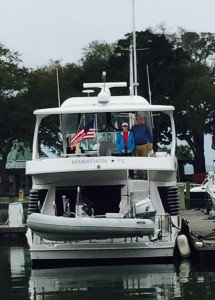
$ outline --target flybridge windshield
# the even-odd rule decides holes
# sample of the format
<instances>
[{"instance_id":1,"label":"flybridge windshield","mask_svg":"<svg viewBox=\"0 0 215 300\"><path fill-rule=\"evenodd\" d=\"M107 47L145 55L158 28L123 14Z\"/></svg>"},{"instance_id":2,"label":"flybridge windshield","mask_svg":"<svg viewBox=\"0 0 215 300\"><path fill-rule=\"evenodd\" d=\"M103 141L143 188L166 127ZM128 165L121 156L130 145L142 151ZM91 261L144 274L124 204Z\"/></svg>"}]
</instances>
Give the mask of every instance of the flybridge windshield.
<instances>
[{"instance_id":1,"label":"flybridge windshield","mask_svg":"<svg viewBox=\"0 0 215 300\"><path fill-rule=\"evenodd\" d=\"M101 143L108 142L113 149L117 152L116 146L115 145L116 135L122 128L122 123L126 121L131 129L135 123L136 115L139 114L142 116L146 123L148 122L150 127L150 116L145 113L138 113L136 112L128 113L112 112L114 113L107 112L105 113L100 113L92 114L94 113L72 114L68 114L62 115L62 128L67 129L63 134L66 138L66 153L74 153L71 142L75 137L77 133L86 128L88 129L89 123L92 129L96 132L93 138L87 137L80 141L80 147L81 151L99 151Z\"/></svg>"},{"instance_id":2,"label":"flybridge windshield","mask_svg":"<svg viewBox=\"0 0 215 300\"><path fill-rule=\"evenodd\" d=\"M145 112L114 112L94 113L62 114L61 116L57 115L51 115L44 117L38 127L38 137L35 133L35 139L37 143L35 141L35 151L37 151L36 157L40 156L39 153L44 155L44 153L49 156L57 155L58 156L70 154L75 155L75 144L72 145L72 141L76 138L78 133L86 129L95 132L88 138L84 138L78 141L81 155L87 154L90 155L107 155L106 152L102 154L102 145L106 143L112 149L111 151L116 153L116 136L118 132L122 130L122 123L125 122L129 124L129 130L135 124L137 115L141 115L144 123L148 125L153 135L153 141L154 147L165 147L165 151L171 143L172 139L172 129L171 118L167 114L160 112L153 113L143 111Z\"/></svg>"},{"instance_id":3,"label":"flybridge windshield","mask_svg":"<svg viewBox=\"0 0 215 300\"><path fill-rule=\"evenodd\" d=\"M150 116L145 113L138 112L129 113L125 113L115 112L113 113L99 113L95 114L91 113L75 114L68 114L62 115L62 128L66 128L67 132L65 133L70 134L71 134L76 132L82 128L92 120L94 120L95 124L94 125L95 129L99 132L114 132L120 130L123 122L127 122L128 123L130 128L135 124L135 120L137 115L141 115L145 123L147 123L150 127L151 125L150 120Z\"/></svg>"}]
</instances>

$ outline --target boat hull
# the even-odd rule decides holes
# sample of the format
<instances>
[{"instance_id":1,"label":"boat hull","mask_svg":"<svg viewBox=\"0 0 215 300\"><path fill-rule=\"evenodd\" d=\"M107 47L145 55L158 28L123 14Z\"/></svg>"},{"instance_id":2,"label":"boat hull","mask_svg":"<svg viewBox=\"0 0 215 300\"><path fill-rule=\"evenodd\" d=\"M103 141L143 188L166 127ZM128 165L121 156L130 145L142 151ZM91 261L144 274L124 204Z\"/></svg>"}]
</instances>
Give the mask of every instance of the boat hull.
<instances>
[{"instance_id":1,"label":"boat hull","mask_svg":"<svg viewBox=\"0 0 215 300\"><path fill-rule=\"evenodd\" d=\"M100 243L92 241L91 243L54 244L42 245L35 245L35 244L30 247L30 253L33 263L36 263L40 261L61 261L66 260L75 261L82 260L80 261L111 260L121 260L125 259L126 261L129 259L157 259L159 258L172 259L174 255L175 246L175 242L159 242L153 243L149 241L138 241L135 239L127 239L123 244L121 240L117 243L115 238L114 243L110 239L109 243L105 242L100 242Z\"/></svg>"}]
</instances>

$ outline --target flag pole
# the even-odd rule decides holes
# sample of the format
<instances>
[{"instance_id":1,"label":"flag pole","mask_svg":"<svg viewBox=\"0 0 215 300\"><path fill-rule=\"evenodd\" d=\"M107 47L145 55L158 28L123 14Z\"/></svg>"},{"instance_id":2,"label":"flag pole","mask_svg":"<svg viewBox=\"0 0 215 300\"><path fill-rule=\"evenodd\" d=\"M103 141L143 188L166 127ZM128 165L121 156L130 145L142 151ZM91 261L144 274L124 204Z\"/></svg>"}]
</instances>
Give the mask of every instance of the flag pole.
<instances>
[{"instance_id":1,"label":"flag pole","mask_svg":"<svg viewBox=\"0 0 215 300\"><path fill-rule=\"evenodd\" d=\"M94 128L96 133L96 137L97 151L97 156L99 156L99 152L98 139L98 125L97 118L97 114L95 114L95 122L94 127L96 128Z\"/></svg>"},{"instance_id":2,"label":"flag pole","mask_svg":"<svg viewBox=\"0 0 215 300\"><path fill-rule=\"evenodd\" d=\"M84 113L83 116L84 128L86 126L86 122L85 115ZM88 150L89 150L89 143L87 139L86 141L86 145Z\"/></svg>"}]
</instances>

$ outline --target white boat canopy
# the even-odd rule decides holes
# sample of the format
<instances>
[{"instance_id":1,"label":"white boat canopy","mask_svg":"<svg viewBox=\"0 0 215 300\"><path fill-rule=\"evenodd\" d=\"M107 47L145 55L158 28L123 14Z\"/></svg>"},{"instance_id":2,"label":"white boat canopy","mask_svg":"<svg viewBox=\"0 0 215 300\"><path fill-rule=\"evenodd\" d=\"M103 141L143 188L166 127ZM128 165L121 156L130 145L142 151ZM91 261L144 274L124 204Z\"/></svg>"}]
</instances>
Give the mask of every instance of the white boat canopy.
<instances>
[{"instance_id":1,"label":"white boat canopy","mask_svg":"<svg viewBox=\"0 0 215 300\"><path fill-rule=\"evenodd\" d=\"M79 113L89 113L112 112L121 112L144 111L161 111L167 114L171 111L174 111L174 107L165 105L153 105L149 104L147 100L140 96L111 96L109 102L104 104L99 103L97 97L78 97L70 98L64 101L61 107L34 110L34 115L47 115L58 114Z\"/></svg>"}]
</instances>

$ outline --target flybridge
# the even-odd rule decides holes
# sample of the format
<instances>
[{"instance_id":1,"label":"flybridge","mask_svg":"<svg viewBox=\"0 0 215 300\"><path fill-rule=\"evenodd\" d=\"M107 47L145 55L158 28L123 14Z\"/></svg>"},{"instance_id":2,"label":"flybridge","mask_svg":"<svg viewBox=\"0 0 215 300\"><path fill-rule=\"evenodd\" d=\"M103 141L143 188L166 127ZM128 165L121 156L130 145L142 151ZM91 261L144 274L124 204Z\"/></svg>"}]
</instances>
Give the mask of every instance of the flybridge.
<instances>
[{"instance_id":1,"label":"flybridge","mask_svg":"<svg viewBox=\"0 0 215 300\"><path fill-rule=\"evenodd\" d=\"M72 97L65 100L60 107L44 109L35 110L34 114L38 115L43 115L77 113L86 113L115 112L138 112L142 111L147 112L151 111L151 112L155 111L156 112L161 111L170 115L170 111L174 111L174 107L165 105L151 105L144 97L136 95L130 94L132 95L112 96L110 90L111 88L122 87L126 87L128 83L124 82L104 82L97 83L84 83L83 87L87 89L98 88L101 90L97 96L93 96L81 97Z\"/></svg>"},{"instance_id":2,"label":"flybridge","mask_svg":"<svg viewBox=\"0 0 215 300\"><path fill-rule=\"evenodd\" d=\"M87 142L82 142L81 145L86 155L95 156L103 156L100 146L106 142L111 143L111 147L112 149L116 148L115 144L117 131L121 130L121 126L123 122L127 122L130 129L135 123L136 114L141 114L145 121L151 128L152 124L151 120L154 112L159 116L165 114L172 132L172 140L170 154L173 155L175 151L175 130L173 116L174 107L165 105L152 105L143 97L135 95L111 96L110 89L116 87L125 87L127 83L123 82L112 83L114 82L109 82L107 83L85 83L84 87L88 89L91 88L100 88L100 93L95 97L72 97L64 101L60 107L41 109L34 111L37 119L35 130L33 153L33 158L38 157L39 149L38 150L39 134L43 131L42 127L44 118L49 118L54 115L59 115L61 121L60 132L62 140L62 148L61 152L64 157L68 154L70 154L69 147L72 137L90 121L95 119L95 139ZM107 152L110 152L109 145L106 145ZM162 127L157 122L158 130ZM158 118L162 121L164 118ZM114 150L114 154L118 151ZM93 150L93 154L89 153Z\"/></svg>"}]
</instances>

